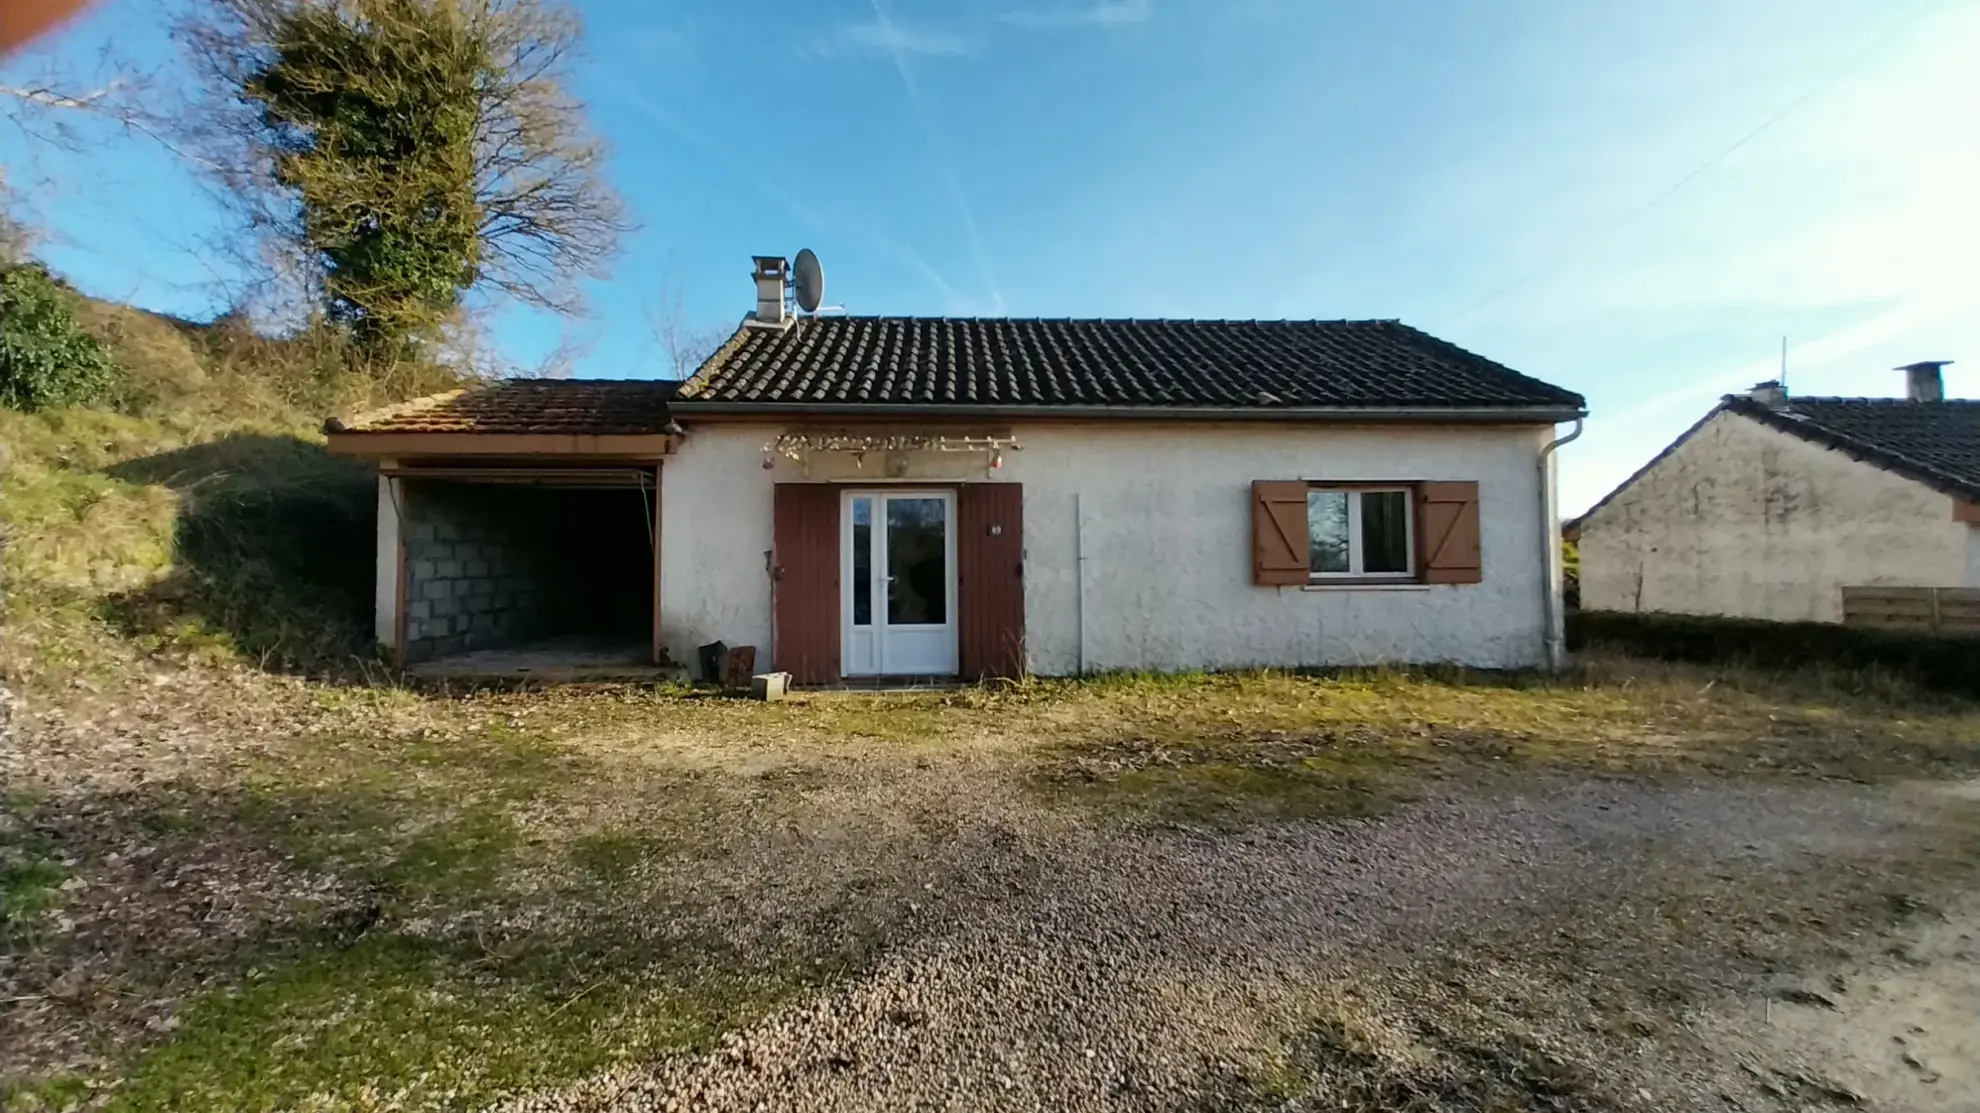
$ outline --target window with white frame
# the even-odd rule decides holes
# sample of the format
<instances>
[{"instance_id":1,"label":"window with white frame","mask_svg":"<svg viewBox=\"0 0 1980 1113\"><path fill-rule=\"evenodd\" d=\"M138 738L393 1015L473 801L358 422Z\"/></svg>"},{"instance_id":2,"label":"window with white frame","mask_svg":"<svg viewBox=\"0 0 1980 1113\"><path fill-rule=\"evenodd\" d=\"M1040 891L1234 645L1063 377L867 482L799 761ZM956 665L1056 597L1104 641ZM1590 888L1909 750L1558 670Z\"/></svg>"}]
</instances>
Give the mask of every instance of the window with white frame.
<instances>
[{"instance_id":1,"label":"window with white frame","mask_svg":"<svg viewBox=\"0 0 1980 1113\"><path fill-rule=\"evenodd\" d=\"M1412 495L1410 488L1397 486L1315 486L1306 493L1310 576L1315 582L1336 579L1409 579L1415 574Z\"/></svg>"}]
</instances>

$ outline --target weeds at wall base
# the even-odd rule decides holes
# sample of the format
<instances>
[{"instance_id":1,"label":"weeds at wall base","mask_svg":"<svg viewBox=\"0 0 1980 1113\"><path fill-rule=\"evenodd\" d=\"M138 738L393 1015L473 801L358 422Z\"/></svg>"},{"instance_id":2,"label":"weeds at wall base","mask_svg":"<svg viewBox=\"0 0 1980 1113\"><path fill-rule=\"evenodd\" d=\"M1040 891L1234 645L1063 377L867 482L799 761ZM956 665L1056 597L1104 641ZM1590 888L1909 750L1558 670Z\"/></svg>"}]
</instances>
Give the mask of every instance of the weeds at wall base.
<instances>
[{"instance_id":1,"label":"weeds at wall base","mask_svg":"<svg viewBox=\"0 0 1980 1113\"><path fill-rule=\"evenodd\" d=\"M1588 611L1568 616L1569 648L1605 647L1643 658L1715 666L1744 666L1803 674L1804 680L1862 693L1891 692L1909 689L1946 696L1980 699L1980 638L1944 637L1856 628L1824 623L1791 623L1691 615Z\"/></svg>"}]
</instances>

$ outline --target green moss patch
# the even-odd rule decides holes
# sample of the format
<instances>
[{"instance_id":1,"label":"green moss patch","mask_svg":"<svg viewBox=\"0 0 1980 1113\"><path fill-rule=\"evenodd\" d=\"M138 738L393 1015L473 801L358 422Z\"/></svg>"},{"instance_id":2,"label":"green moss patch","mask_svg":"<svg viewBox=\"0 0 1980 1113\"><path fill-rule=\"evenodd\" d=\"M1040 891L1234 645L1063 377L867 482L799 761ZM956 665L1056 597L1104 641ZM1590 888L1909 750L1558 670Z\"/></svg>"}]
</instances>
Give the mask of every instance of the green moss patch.
<instances>
[{"instance_id":1,"label":"green moss patch","mask_svg":"<svg viewBox=\"0 0 1980 1113\"><path fill-rule=\"evenodd\" d=\"M682 981L652 976L649 972L561 966L554 950L517 966L503 966L494 955L395 935L367 938L346 949L317 948L268 965L239 987L210 994L186 1012L175 1037L140 1060L111 1108L122 1110L271 1110L312 1107L430 1109L476 1108L504 1093L552 1084L618 1063L638 1062L672 1050L703 1046L718 1033L755 1016L796 986L774 975Z\"/></svg>"}]
</instances>

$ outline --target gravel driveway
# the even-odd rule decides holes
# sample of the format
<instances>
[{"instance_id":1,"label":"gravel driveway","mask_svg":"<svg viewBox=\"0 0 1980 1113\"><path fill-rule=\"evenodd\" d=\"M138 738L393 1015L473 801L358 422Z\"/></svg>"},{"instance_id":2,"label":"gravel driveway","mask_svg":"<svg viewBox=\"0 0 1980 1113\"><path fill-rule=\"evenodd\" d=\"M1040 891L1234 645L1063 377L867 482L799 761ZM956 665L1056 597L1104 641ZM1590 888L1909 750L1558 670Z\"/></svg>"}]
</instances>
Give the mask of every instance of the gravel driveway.
<instances>
[{"instance_id":1,"label":"gravel driveway","mask_svg":"<svg viewBox=\"0 0 1980 1113\"><path fill-rule=\"evenodd\" d=\"M1824 1100L1818 1078L1721 1054L1688 1034L1683 1017L1766 989L1795 969L1796 937L1741 901L1787 899L1754 888L1842 858L1867 861L1903 841L1909 809L1881 789L1585 781L1518 796L1423 801L1383 820L1273 826L1239 834L1026 822L1023 810L980 806L948 844L963 850L947 871L933 869L907 938L868 972L726 1036L715 1049L621 1070L513 1101L511 1110L1417 1108L1421 1109L1798 1108ZM766 848L764 870L790 871L793 847ZM1684 910L1707 906L1716 914L1693 922Z\"/></svg>"},{"instance_id":2,"label":"gravel driveway","mask_svg":"<svg viewBox=\"0 0 1980 1113\"><path fill-rule=\"evenodd\" d=\"M1760 679L1635 672L1543 687L1268 677L1083 685L1032 693L762 705L648 695L327 698L300 684L286 703L245 681L224 731L169 683L145 710L63 711L9 755L8 831L46 906L1 961L1 1081L81 1078L131 1108L879 1109L1496 1110L1971 1109L1980 909L1959 910L1980 872L1980 797L1943 791L1980 768L1980 718L1962 706L1816 700Z\"/></svg>"}]
</instances>

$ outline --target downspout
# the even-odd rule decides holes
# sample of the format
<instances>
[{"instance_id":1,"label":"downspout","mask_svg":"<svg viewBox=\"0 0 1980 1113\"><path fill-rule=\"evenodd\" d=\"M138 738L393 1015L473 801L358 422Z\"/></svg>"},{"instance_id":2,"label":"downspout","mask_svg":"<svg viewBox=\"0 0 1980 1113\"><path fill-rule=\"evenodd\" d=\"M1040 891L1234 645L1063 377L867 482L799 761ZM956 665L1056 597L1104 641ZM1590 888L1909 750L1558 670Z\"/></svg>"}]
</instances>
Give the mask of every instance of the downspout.
<instances>
[{"instance_id":1,"label":"downspout","mask_svg":"<svg viewBox=\"0 0 1980 1113\"><path fill-rule=\"evenodd\" d=\"M1546 667L1551 671L1559 671L1565 664L1562 556L1553 468L1554 451L1578 438L1583 433L1584 419L1576 416L1572 431L1549 442L1541 450L1537 463L1540 513L1540 541L1542 548L1544 627L1543 638Z\"/></svg>"},{"instance_id":2,"label":"downspout","mask_svg":"<svg viewBox=\"0 0 1980 1113\"><path fill-rule=\"evenodd\" d=\"M1086 636L1086 613L1084 588L1086 555L1085 550L1084 520L1080 493L1074 492L1075 528L1076 622L1077 675L1084 676L1087 671Z\"/></svg>"}]
</instances>

